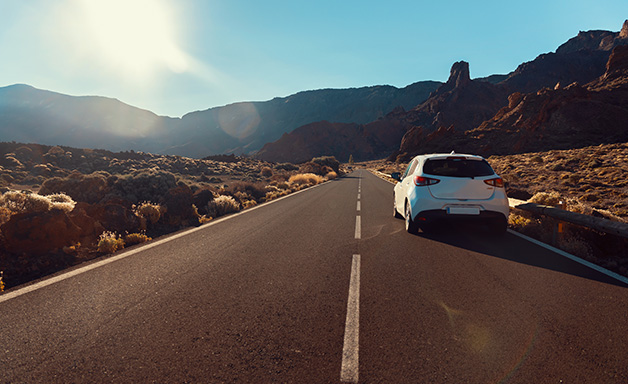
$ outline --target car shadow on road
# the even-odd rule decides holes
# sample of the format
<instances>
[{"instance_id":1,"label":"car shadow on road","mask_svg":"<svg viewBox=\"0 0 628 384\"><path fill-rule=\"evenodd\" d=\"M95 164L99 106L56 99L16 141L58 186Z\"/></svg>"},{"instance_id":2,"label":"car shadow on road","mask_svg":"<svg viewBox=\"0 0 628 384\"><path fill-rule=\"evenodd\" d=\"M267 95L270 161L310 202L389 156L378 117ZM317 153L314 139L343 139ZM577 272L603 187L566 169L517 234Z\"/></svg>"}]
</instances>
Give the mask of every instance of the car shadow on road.
<instances>
[{"instance_id":1,"label":"car shadow on road","mask_svg":"<svg viewBox=\"0 0 628 384\"><path fill-rule=\"evenodd\" d=\"M421 232L417 236L475 252L519 263L546 269L604 283L628 288L628 284L554 252L510 233L502 235L495 235L482 226L476 226L468 224L453 224L443 228L439 228L427 233Z\"/></svg>"}]
</instances>

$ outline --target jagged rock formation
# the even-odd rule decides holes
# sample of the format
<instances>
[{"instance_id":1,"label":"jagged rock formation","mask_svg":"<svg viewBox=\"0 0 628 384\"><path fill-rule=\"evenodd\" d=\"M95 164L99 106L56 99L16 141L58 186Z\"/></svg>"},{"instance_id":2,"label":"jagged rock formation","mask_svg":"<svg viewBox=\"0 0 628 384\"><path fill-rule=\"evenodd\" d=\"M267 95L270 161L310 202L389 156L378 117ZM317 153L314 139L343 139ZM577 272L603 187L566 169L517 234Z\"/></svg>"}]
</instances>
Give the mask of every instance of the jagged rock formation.
<instances>
[{"instance_id":1,"label":"jagged rock formation","mask_svg":"<svg viewBox=\"0 0 628 384\"><path fill-rule=\"evenodd\" d=\"M582 32L562 45L553 53L541 55L531 62L522 64L504 80L495 83L493 87L477 87L461 108L458 102L468 85L482 82L474 81L468 82L456 72L464 71L465 67L459 63L455 64L449 81L438 90L424 103L410 112L415 114L414 118L407 117L412 126L403 138L399 150L389 158L395 160L400 153L404 159L415 153L458 150L462 148L480 153L516 153L525 150L538 151L548 147L567 148L571 145L581 146L586 144L571 140L570 127L579 127L581 138L587 143L615 142L623 137L623 133L610 133L597 126L611 121L616 122L618 110L607 105L609 110L598 109L599 117L584 117L593 106L570 104L576 98L586 98L590 89L576 85L589 83L603 76L611 76L622 69L608 69L607 64L613 68L618 66L612 63L620 60L621 50L614 49L628 45L628 19L620 32L598 31ZM513 143L511 137L518 128L525 126L528 133ZM539 136L536 131L540 126L549 127L547 132L556 132L549 136ZM482 145L469 146L471 137L476 137ZM605 138L599 137L595 130L604 132ZM470 121L466 125L455 121ZM455 93L457 97L443 97ZM459 81L464 86L455 87ZM503 135L493 133L502 130ZM573 106L563 108L565 103ZM468 113L464 119L465 108ZM501 142L496 136L503 137ZM561 113L555 113L558 107ZM586 122L593 119L598 122Z\"/></svg>"},{"instance_id":2,"label":"jagged rock formation","mask_svg":"<svg viewBox=\"0 0 628 384\"><path fill-rule=\"evenodd\" d=\"M487 156L493 154L506 154L576 148L607 143L628 142L628 45L618 45L613 50L607 63L605 73L597 79L583 86L573 83L566 87L546 88L537 92L528 94L514 93L509 98L509 104L477 128L464 132L455 132L451 131L424 135L415 150L420 151L450 151L479 153Z\"/></svg>"},{"instance_id":3,"label":"jagged rock formation","mask_svg":"<svg viewBox=\"0 0 628 384\"><path fill-rule=\"evenodd\" d=\"M414 148L422 142L422 137L435 131L439 136L444 132L465 131L475 127L485 120L491 117L502 107L506 104L508 92L504 87L481 81L471 80L468 62L461 61L453 64L448 81L432 94L428 100L407 113L404 119L411 127L404 136L399 149L401 153L414 152Z\"/></svg>"}]
</instances>

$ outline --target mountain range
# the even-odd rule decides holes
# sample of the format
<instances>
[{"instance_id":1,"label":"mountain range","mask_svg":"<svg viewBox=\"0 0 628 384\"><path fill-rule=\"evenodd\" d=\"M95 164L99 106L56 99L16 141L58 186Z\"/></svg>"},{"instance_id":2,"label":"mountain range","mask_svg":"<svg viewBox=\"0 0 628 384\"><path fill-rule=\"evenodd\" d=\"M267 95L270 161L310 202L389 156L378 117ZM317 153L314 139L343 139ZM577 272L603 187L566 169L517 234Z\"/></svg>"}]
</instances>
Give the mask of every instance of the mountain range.
<instances>
[{"instance_id":1,"label":"mountain range","mask_svg":"<svg viewBox=\"0 0 628 384\"><path fill-rule=\"evenodd\" d=\"M115 99L93 96L75 97L38 89L28 85L19 84L0 88L0 141L12 141L121 151L132 150L197 158L224 153L249 153L260 149L265 143L279 139L283 133L291 131L302 125L321 120L364 123L377 119L398 106L410 108L425 100L442 83L430 81L423 81L401 88L390 86L376 86L348 89L328 89L300 92L296 94L263 102L245 102L189 113L180 118L158 116L154 113L127 105Z\"/></svg>"},{"instance_id":2,"label":"mountain range","mask_svg":"<svg viewBox=\"0 0 628 384\"><path fill-rule=\"evenodd\" d=\"M381 133L374 131L371 123L357 126L335 125L337 132L332 132L328 122L314 123L285 135L278 141L267 144L255 155L262 159L272 161L300 160L300 154L334 155L343 160L350 154L356 159L373 159L373 146L378 154L390 152L389 160L406 160L417 153L449 151L480 153L485 155L517 153L547 149L577 148L586 145L615 142L626 136L628 113L621 101L624 96L617 80L610 86L604 79L609 74L607 64L617 68L621 67L621 51L628 43L628 19L619 32L599 31L582 32L562 45L554 52L540 55L533 61L521 64L516 70L506 76L494 76L484 79L470 79L468 62L460 61L452 66L449 79L430 95L428 99L414 108L387 116L389 122L378 120L378 126L400 141L394 146L387 142L374 142L372 138L382 137ZM586 103L576 102L573 94L591 86L604 94L604 98L596 98L600 93L583 95L594 100ZM355 143L365 140L360 135L371 138L367 145L357 148ZM341 140L348 132L352 134L351 140ZM528 121L532 125L524 127L522 121ZM609 61L615 49L614 62ZM554 114L558 107L562 114ZM518 108L519 101L526 101ZM588 132L596 130L603 133ZM596 84L583 86L592 82Z\"/></svg>"},{"instance_id":3,"label":"mountain range","mask_svg":"<svg viewBox=\"0 0 628 384\"><path fill-rule=\"evenodd\" d=\"M400 89L386 85L348 89L330 89L307 91L263 102L243 102L189 113L180 118L164 117L123 103L115 99L94 96L76 97L37 89L27 85L16 85L0 88L0 141L15 141L121 151L131 150L199 158L220 153L253 154L262 160L300 162L320 155L333 155L344 162L351 155L357 160L386 157L403 159L419 152L441 150L471 150L485 154L511 153L548 147L562 148L573 145L621 140L628 120L625 104L617 101L625 97L622 79L624 46L628 44L628 19L619 32L601 31L581 32L552 52L520 65L512 73L479 79L470 79L468 63L461 61L453 64L448 82L421 81ZM599 127L606 126L608 121L614 123L614 135ZM592 139L581 140L582 135Z\"/></svg>"}]
</instances>

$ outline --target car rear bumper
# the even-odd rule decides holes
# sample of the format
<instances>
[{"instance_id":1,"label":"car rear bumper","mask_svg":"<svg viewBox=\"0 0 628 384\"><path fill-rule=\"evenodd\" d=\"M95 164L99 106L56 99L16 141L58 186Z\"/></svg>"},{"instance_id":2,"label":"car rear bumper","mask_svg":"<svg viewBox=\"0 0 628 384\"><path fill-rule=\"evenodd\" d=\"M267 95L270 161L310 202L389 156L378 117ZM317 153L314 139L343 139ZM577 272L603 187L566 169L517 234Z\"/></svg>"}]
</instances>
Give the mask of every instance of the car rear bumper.
<instances>
[{"instance_id":1,"label":"car rear bumper","mask_svg":"<svg viewBox=\"0 0 628 384\"><path fill-rule=\"evenodd\" d=\"M476 214L456 214L448 213L447 210L440 209L436 210L428 210L419 212L413 219L419 223L424 222L450 221L467 221L493 223L497 221L503 221L508 218L501 212L483 210Z\"/></svg>"}]
</instances>

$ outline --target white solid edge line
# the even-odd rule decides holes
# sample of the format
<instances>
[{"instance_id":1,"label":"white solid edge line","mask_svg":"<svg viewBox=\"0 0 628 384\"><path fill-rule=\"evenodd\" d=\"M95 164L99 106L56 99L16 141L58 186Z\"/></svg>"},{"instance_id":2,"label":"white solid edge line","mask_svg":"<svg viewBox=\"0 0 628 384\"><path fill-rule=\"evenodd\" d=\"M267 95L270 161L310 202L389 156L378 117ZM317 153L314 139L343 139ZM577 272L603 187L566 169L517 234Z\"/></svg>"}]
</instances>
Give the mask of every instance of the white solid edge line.
<instances>
[{"instance_id":1,"label":"white solid edge line","mask_svg":"<svg viewBox=\"0 0 628 384\"><path fill-rule=\"evenodd\" d=\"M620 281L624 283L624 284L628 284L628 278L606 269L600 266L580 258L576 256L532 238L510 229L508 229L508 232L514 235L533 243L558 254L592 269L605 275Z\"/></svg>"},{"instance_id":2,"label":"white solid edge line","mask_svg":"<svg viewBox=\"0 0 628 384\"><path fill-rule=\"evenodd\" d=\"M361 216L357 215L359 216L356 216L355 233L355 239L361 239Z\"/></svg>"},{"instance_id":3,"label":"white solid edge line","mask_svg":"<svg viewBox=\"0 0 628 384\"><path fill-rule=\"evenodd\" d=\"M347 306L347 311L344 336L342 361L340 378L341 382L358 383L359 371L359 312L360 278L360 254L354 254L352 260L352 264L350 282Z\"/></svg>"},{"instance_id":4,"label":"white solid edge line","mask_svg":"<svg viewBox=\"0 0 628 384\"><path fill-rule=\"evenodd\" d=\"M49 278L5 293L0 295L0 303L4 302L23 295L81 274L136 254L177 239L231 219L236 217L253 211L257 209L296 195L331 182L327 181L313 186L256 206L231 215L225 216L202 225L198 227L190 228L169 237L151 242L132 250L122 252L102 260Z\"/></svg>"}]
</instances>

